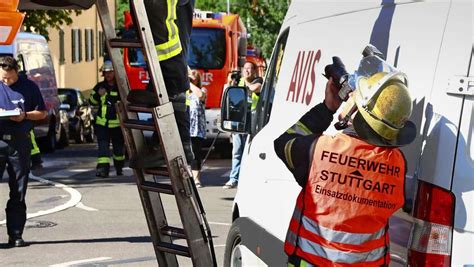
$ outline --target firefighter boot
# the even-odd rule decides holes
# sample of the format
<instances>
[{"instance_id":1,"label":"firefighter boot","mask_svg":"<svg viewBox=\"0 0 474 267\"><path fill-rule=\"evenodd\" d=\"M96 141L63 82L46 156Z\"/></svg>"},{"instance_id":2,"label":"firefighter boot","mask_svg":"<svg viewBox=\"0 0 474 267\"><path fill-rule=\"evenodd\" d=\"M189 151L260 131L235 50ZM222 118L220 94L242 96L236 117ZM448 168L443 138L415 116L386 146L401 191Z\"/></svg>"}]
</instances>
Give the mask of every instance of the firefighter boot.
<instances>
[{"instance_id":1,"label":"firefighter boot","mask_svg":"<svg viewBox=\"0 0 474 267\"><path fill-rule=\"evenodd\" d=\"M108 163L99 163L98 165L97 163L96 173L96 177L98 177L107 178L109 175L109 171L110 167Z\"/></svg>"},{"instance_id":2,"label":"firefighter boot","mask_svg":"<svg viewBox=\"0 0 474 267\"><path fill-rule=\"evenodd\" d=\"M115 160L114 158L114 166L116 171L116 175L118 176L122 176L123 174L124 161L122 160Z\"/></svg>"}]
</instances>

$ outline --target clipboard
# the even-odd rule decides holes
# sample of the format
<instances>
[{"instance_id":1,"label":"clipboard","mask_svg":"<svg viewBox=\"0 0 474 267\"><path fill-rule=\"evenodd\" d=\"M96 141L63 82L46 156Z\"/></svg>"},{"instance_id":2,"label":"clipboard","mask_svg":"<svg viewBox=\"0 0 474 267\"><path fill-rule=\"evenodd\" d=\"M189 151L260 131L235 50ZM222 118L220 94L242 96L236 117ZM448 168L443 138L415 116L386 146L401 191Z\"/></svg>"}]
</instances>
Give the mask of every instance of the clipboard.
<instances>
[{"instance_id":1,"label":"clipboard","mask_svg":"<svg viewBox=\"0 0 474 267\"><path fill-rule=\"evenodd\" d=\"M0 110L0 118L3 118L8 117L6 118L13 116L17 116L21 114L21 111L18 109L14 109L16 110Z\"/></svg>"}]
</instances>

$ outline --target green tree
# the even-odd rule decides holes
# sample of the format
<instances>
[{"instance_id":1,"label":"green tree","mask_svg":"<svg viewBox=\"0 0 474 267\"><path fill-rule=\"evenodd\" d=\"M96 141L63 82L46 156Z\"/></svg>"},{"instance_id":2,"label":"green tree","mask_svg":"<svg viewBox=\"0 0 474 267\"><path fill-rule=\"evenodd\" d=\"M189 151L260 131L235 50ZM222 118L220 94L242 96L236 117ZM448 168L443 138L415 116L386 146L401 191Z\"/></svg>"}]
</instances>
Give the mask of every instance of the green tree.
<instances>
[{"instance_id":1,"label":"green tree","mask_svg":"<svg viewBox=\"0 0 474 267\"><path fill-rule=\"evenodd\" d=\"M270 56L279 31L288 7L288 0L249 0L245 1L229 0L231 13L239 14L247 28L247 30L250 35L249 42L254 45L262 49L264 57L268 59ZM196 8L203 10L217 12L227 12L227 0L196 0Z\"/></svg>"},{"instance_id":2,"label":"green tree","mask_svg":"<svg viewBox=\"0 0 474 267\"><path fill-rule=\"evenodd\" d=\"M117 5L116 12L117 21L116 28L119 29L123 28L124 26L124 11L129 11L129 0L116 0Z\"/></svg>"},{"instance_id":3,"label":"green tree","mask_svg":"<svg viewBox=\"0 0 474 267\"><path fill-rule=\"evenodd\" d=\"M80 10L26 10L25 13L25 18L23 24L24 30L28 32L32 32L37 33L44 36L49 42L49 35L48 28L60 29L60 26L64 24L69 25L73 22L71 17L73 13L78 16L81 12Z\"/></svg>"}]
</instances>

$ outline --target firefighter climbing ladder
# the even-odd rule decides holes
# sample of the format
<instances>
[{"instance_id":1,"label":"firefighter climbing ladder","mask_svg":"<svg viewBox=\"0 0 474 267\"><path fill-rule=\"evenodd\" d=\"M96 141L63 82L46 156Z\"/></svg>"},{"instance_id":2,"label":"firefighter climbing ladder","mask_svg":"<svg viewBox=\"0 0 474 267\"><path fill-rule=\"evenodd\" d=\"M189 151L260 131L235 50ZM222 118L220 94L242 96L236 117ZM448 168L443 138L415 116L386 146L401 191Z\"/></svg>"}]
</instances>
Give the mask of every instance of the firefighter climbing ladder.
<instances>
[{"instance_id":1,"label":"firefighter climbing ladder","mask_svg":"<svg viewBox=\"0 0 474 267\"><path fill-rule=\"evenodd\" d=\"M145 140L142 131L155 131L159 137L163 154L166 162L166 166L150 169L134 169L135 178L148 225L159 266L178 266L177 255L190 257L194 266L216 266L215 256L210 231L200 199L187 165L175 118L172 104L168 98L145 8L142 0L130 0L133 6L137 32L138 40L117 39L106 0L97 0L96 5L103 28L109 53L114 66L121 101L118 105L118 111L124 137L130 157L137 157L145 148ZM126 98L130 89L120 49L127 48L141 48L146 57L151 81L154 87L159 103L154 107L135 106L127 102ZM168 225L160 194L174 195L183 227L179 228ZM137 112L151 113L153 118L151 123L138 120ZM187 247L172 243L175 238L184 238L187 242ZM159 182L155 180L157 176L168 176L170 183Z\"/></svg>"}]
</instances>

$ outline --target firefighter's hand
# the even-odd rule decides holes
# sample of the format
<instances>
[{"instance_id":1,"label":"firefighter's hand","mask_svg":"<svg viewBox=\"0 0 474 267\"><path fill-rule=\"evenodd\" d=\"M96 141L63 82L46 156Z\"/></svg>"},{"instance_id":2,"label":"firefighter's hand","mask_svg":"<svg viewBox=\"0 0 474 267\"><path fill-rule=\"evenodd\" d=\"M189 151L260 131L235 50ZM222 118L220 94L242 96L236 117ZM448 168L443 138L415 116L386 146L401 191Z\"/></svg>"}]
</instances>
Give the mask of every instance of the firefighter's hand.
<instances>
[{"instance_id":1,"label":"firefighter's hand","mask_svg":"<svg viewBox=\"0 0 474 267\"><path fill-rule=\"evenodd\" d=\"M104 96L106 93L107 92L105 88L102 87L98 89L98 92L99 96Z\"/></svg>"},{"instance_id":2,"label":"firefighter's hand","mask_svg":"<svg viewBox=\"0 0 474 267\"><path fill-rule=\"evenodd\" d=\"M333 82L331 77L326 84L325 94L325 98L324 103L328 109L332 111L332 112L336 112L342 103L342 101L338 95L339 90L335 84Z\"/></svg>"},{"instance_id":3,"label":"firefighter's hand","mask_svg":"<svg viewBox=\"0 0 474 267\"><path fill-rule=\"evenodd\" d=\"M20 122L24 120L26 116L26 113L24 112L20 112L20 115L15 116L11 116L10 119L11 120L16 122Z\"/></svg>"}]
</instances>

